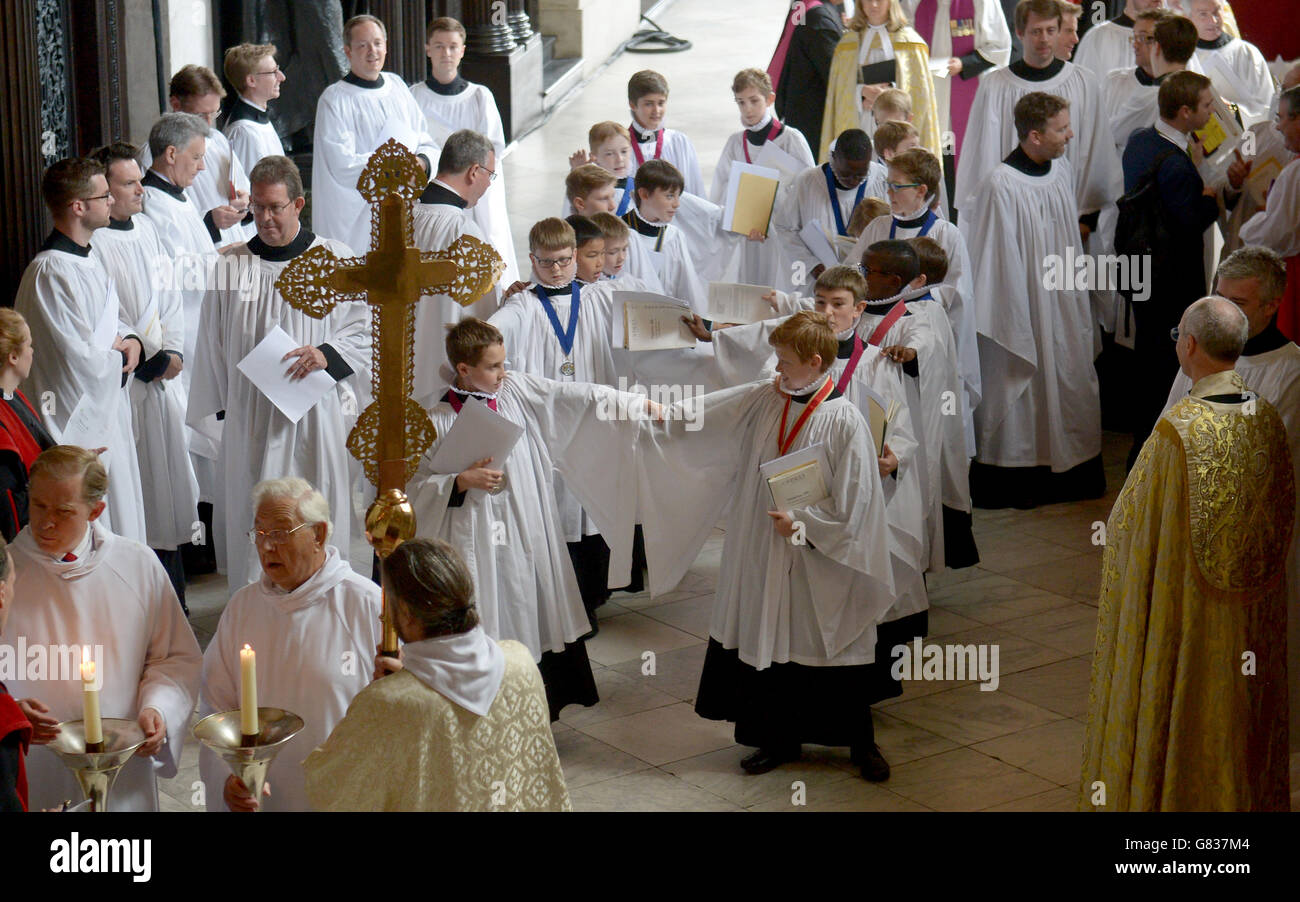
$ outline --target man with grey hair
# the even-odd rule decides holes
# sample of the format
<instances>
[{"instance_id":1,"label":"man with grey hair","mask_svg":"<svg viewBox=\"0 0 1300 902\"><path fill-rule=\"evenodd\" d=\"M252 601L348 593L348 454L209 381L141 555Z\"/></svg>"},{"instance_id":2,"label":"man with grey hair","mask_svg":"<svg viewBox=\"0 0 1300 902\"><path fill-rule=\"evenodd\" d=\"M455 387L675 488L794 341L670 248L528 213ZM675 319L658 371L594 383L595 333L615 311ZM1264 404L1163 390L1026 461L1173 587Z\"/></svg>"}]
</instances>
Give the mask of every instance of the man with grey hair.
<instances>
[{"instance_id":1,"label":"man with grey hair","mask_svg":"<svg viewBox=\"0 0 1300 902\"><path fill-rule=\"evenodd\" d=\"M1197 26L1198 38L1195 59L1204 73L1213 80L1217 92L1224 100L1237 104L1244 126L1266 120L1270 100L1274 92L1275 82L1264 56L1255 45L1229 34L1224 27L1223 0L1180 0L1181 12Z\"/></svg>"},{"instance_id":2,"label":"man with grey hair","mask_svg":"<svg viewBox=\"0 0 1300 902\"><path fill-rule=\"evenodd\" d=\"M1277 326L1277 314L1285 285L1286 271L1280 256L1267 248L1248 246L1235 251L1219 267L1216 277L1216 294L1237 304L1248 319L1249 337L1235 367L1245 383L1275 408L1287 431L1296 486L1300 492L1300 347L1286 338ZM1288 621L1288 639L1290 671L1291 747L1300 751L1300 609L1293 607L1300 596L1300 529L1292 534L1287 576L1289 596L1293 604ZM1187 396L1192 387L1192 380L1181 372L1171 389L1168 406L1172 407Z\"/></svg>"},{"instance_id":3,"label":"man with grey hair","mask_svg":"<svg viewBox=\"0 0 1300 902\"><path fill-rule=\"evenodd\" d=\"M341 241L361 255L370 249L371 212L357 189L357 182L372 153L389 138L394 138L420 157L426 173L430 173L438 147L427 132L424 117L406 85L397 74L383 71L387 46L386 30L380 20L370 15L358 15L344 25L344 49L351 71L321 93L316 110L312 175L313 226L322 237Z\"/></svg>"},{"instance_id":4,"label":"man with grey hair","mask_svg":"<svg viewBox=\"0 0 1300 902\"><path fill-rule=\"evenodd\" d=\"M268 771L271 795L259 801L262 808L273 811L309 811L301 763L342 718L354 696L369 684L371 659L381 640L382 594L374 582L354 572L339 548L330 543L330 509L325 497L303 478L285 477L263 481L252 489L255 514L245 542L256 549L264 575L235 593L227 605L204 655L200 705L202 715L238 708L241 696L240 651L247 644L257 653L258 705L291 711L304 719L304 729L289 742ZM209 811L251 811L260 806L215 754L205 748L200 752L200 767Z\"/></svg>"},{"instance_id":5,"label":"man with grey hair","mask_svg":"<svg viewBox=\"0 0 1300 902\"><path fill-rule=\"evenodd\" d=\"M267 156L257 164L251 174L251 204L258 236L225 252L228 271L237 275L210 289L203 300L200 327L203 338L195 354L187 420L192 425L225 412L217 467L225 488L217 499L216 522L225 524L224 534L217 536L218 559L224 558L230 587L237 590L257 574L256 556L244 536L252 521L251 488L266 477L285 475L301 476L320 488L333 508L335 539L346 561L353 526L346 436L361 407L356 390L359 380L370 381L370 327L368 311L364 304L340 304L321 319L289 306L277 289L277 280L289 262L315 246L324 246L343 258L352 252L339 242L318 237L301 225L299 217L306 201L297 165L284 156ZM292 421L238 367L239 362L275 329L287 334L295 346L281 358L288 378L295 383L321 370L332 382L301 417Z\"/></svg>"},{"instance_id":6,"label":"man with grey hair","mask_svg":"<svg viewBox=\"0 0 1300 902\"><path fill-rule=\"evenodd\" d=\"M209 126L201 116L182 112L165 113L152 127L149 138L150 161L142 182L145 190L141 212L155 227L168 265L159 267L159 309L182 308L183 334L181 384L186 395L192 389L193 373L190 363L195 357L200 309L207 284L216 270L218 256L209 222L186 194L197 173L203 170ZM200 422L189 422L188 447L202 505L212 505L220 490L215 468L215 460L222 427L214 415ZM204 540L210 531L210 521L204 529Z\"/></svg>"},{"instance_id":7,"label":"man with grey hair","mask_svg":"<svg viewBox=\"0 0 1300 902\"><path fill-rule=\"evenodd\" d=\"M430 182L414 210L413 243L422 250L434 252L443 251L465 234L489 244L486 233L471 214L487 191L498 165L493 145L487 137L469 129L462 129L451 134L446 140L438 162L436 177ZM486 321L500 304L499 283L470 308L463 308L446 295L426 296L417 307L415 344L421 351L415 362L414 397L426 407L432 407L449 383L443 370L446 363L445 340L446 328L469 315Z\"/></svg>"},{"instance_id":8,"label":"man with grey hair","mask_svg":"<svg viewBox=\"0 0 1300 902\"><path fill-rule=\"evenodd\" d=\"M514 640L494 641L479 623L471 573L451 544L418 537L399 546L382 564L392 598L397 630L403 643L400 659L377 658L377 680L359 694L328 738L305 762L308 795L315 809L332 811L570 811L571 804L547 715L547 699L541 676L526 646Z\"/></svg>"},{"instance_id":9,"label":"man with grey hair","mask_svg":"<svg viewBox=\"0 0 1300 902\"><path fill-rule=\"evenodd\" d=\"M1116 502L1106 526L1098 625L1083 756L1081 810L1289 810L1286 655L1287 586L1284 576L1294 515L1295 482L1284 425L1273 406L1250 390L1233 366L1248 339L1249 319L1240 307L1225 298L1202 298L1188 307L1174 333L1180 367L1192 382L1191 393L1159 418Z\"/></svg>"},{"instance_id":10,"label":"man with grey hair","mask_svg":"<svg viewBox=\"0 0 1300 902\"><path fill-rule=\"evenodd\" d=\"M1294 165L1300 158L1300 90L1300 64L1295 64L1284 73L1279 90L1270 104L1271 117L1251 126L1254 153L1250 155L1250 139L1243 136L1242 150L1226 171L1231 191L1225 198L1231 208L1225 220L1221 219L1224 240L1223 257L1245 244L1266 245L1285 257L1300 255L1300 166ZM1288 305L1291 309L1280 328L1290 333L1298 301ZM1300 272L1295 272L1294 298L1300 299Z\"/></svg>"}]
</instances>

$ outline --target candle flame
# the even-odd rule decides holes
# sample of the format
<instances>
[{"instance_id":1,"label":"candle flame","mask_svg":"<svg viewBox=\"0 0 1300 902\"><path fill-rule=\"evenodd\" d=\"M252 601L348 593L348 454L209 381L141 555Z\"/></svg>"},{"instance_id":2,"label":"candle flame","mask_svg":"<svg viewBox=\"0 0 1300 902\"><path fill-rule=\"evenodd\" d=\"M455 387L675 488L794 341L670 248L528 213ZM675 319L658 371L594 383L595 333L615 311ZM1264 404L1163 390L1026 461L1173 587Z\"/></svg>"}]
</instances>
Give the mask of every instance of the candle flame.
<instances>
[{"instance_id":1,"label":"candle flame","mask_svg":"<svg viewBox=\"0 0 1300 902\"><path fill-rule=\"evenodd\" d=\"M243 647L243 650L250 651L252 650L250 645L246 642Z\"/></svg>"}]
</instances>

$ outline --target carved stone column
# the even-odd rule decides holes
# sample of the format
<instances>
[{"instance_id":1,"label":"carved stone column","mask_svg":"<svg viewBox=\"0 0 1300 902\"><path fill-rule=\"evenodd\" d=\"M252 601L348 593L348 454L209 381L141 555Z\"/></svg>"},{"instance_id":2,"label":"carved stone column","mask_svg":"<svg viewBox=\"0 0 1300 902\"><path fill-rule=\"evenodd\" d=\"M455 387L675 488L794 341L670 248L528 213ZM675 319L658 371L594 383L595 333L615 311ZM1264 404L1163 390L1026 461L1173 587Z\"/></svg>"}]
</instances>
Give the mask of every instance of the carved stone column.
<instances>
[{"instance_id":1,"label":"carved stone column","mask_svg":"<svg viewBox=\"0 0 1300 902\"><path fill-rule=\"evenodd\" d=\"M372 7L374 15L384 22L388 33L388 54L385 67L401 76L408 84L424 80L427 72L427 59L424 52L425 3L406 0L374 0Z\"/></svg>"},{"instance_id":2,"label":"carved stone column","mask_svg":"<svg viewBox=\"0 0 1300 902\"><path fill-rule=\"evenodd\" d=\"M518 43L524 43L533 33L532 25L526 7L526 0L509 0L509 9L508 20L512 33Z\"/></svg>"},{"instance_id":3,"label":"carved stone column","mask_svg":"<svg viewBox=\"0 0 1300 902\"><path fill-rule=\"evenodd\" d=\"M40 182L45 163L41 153L41 90L37 57L36 0L11 0L0 19L0 77L4 80L5 90L0 93L0 158L5 162L0 168L0 208L6 212L0 218L0 277L5 287L0 294L0 303L11 307L25 268L39 248L47 224L40 193Z\"/></svg>"},{"instance_id":4,"label":"carved stone column","mask_svg":"<svg viewBox=\"0 0 1300 902\"><path fill-rule=\"evenodd\" d=\"M515 47L517 40L510 24L509 17L501 14L506 10L500 5L500 0L464 0L462 7L463 20L467 33L466 43L468 52L480 54L509 54Z\"/></svg>"}]
</instances>

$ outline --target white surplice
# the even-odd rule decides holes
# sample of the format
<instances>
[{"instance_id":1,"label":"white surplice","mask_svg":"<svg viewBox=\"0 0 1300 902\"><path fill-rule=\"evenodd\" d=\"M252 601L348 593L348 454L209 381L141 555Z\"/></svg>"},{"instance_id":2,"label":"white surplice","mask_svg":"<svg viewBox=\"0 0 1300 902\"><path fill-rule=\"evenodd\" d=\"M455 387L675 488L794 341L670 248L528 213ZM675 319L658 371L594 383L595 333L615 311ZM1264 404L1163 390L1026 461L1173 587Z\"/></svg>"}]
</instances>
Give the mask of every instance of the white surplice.
<instances>
[{"instance_id":1,"label":"white surplice","mask_svg":"<svg viewBox=\"0 0 1300 902\"><path fill-rule=\"evenodd\" d=\"M627 265L630 275L645 278L641 269L643 259L648 260L650 270L658 280L664 294L689 303L694 311L703 316L707 311L708 289L691 255L686 234L673 222L658 224L647 223L635 209L628 216L655 231L655 234L643 234L634 227L630 227L629 246L638 245L637 269L632 269L634 256L630 253Z\"/></svg>"},{"instance_id":2,"label":"white surplice","mask_svg":"<svg viewBox=\"0 0 1300 902\"><path fill-rule=\"evenodd\" d=\"M758 466L778 457L778 434L786 399L768 381L730 388L672 406L666 423L643 426L639 496L652 596L671 591L690 566L725 510L726 533L709 635L727 649L737 649L741 661L760 670L785 661L818 667L863 664L874 661L875 627L894 602L885 506L870 431L857 407L842 397L825 401L807 420L789 450L824 444L830 472L825 475L830 498L789 512L803 527L806 544L796 545L776 532L768 513L774 502ZM681 418L702 418L703 429L691 432ZM791 403L790 421L801 413L801 405Z\"/></svg>"},{"instance_id":3,"label":"white surplice","mask_svg":"<svg viewBox=\"0 0 1300 902\"><path fill-rule=\"evenodd\" d=\"M1258 122L1267 121L1270 104L1276 85L1264 56L1256 46L1239 38L1230 38L1223 46L1216 48L1204 48L1199 41L1194 56L1201 69L1213 82L1216 90L1224 99L1238 105L1244 125L1248 127Z\"/></svg>"},{"instance_id":4,"label":"white surplice","mask_svg":"<svg viewBox=\"0 0 1300 902\"><path fill-rule=\"evenodd\" d=\"M1266 246L1285 258L1300 254L1300 159L1294 159L1286 166L1273 184L1266 198L1266 207L1241 225L1239 235L1242 244Z\"/></svg>"},{"instance_id":5,"label":"white surplice","mask_svg":"<svg viewBox=\"0 0 1300 902\"><path fill-rule=\"evenodd\" d=\"M570 354L566 356L535 288L522 291L505 300L489 321L503 333L508 369L565 382L586 382L610 386L618 381L611 347L612 295L606 291L593 291L593 286L580 289L578 318ZM583 508L576 496L568 488L562 473L557 473L556 492L565 542L578 542L585 535L594 535L600 532L598 525ZM567 329L572 305L572 295L566 291L549 297L562 329ZM567 358L573 363L574 375L565 375L560 371ZM611 556L611 580L616 570Z\"/></svg>"},{"instance_id":6,"label":"white surplice","mask_svg":"<svg viewBox=\"0 0 1300 902\"><path fill-rule=\"evenodd\" d=\"M498 284L478 301L466 308L456 303L447 295L423 296L415 310L415 365L413 379L413 397L424 406L431 406L446 387L441 373L447 363L445 343L447 326L469 316L487 320L499 306L501 286L512 284L504 274ZM490 244L484 231L471 215L472 211L446 203L416 203L413 216L413 244L423 251L443 251L463 235L467 235Z\"/></svg>"},{"instance_id":7,"label":"white surplice","mask_svg":"<svg viewBox=\"0 0 1300 902\"><path fill-rule=\"evenodd\" d=\"M942 304L956 342L956 352L963 389L962 398L962 417L967 433L968 454L974 456L973 410L978 406L981 394L978 348L974 312L974 285L969 255L965 240L957 226L941 218L933 223L926 236L937 242L947 254L948 271L942 284L952 289L943 296ZM851 261L860 261L870 245L881 240L904 240L921 235L921 227L906 228L897 224L893 216L881 216L867 224L849 255Z\"/></svg>"},{"instance_id":8,"label":"white surplice","mask_svg":"<svg viewBox=\"0 0 1300 902\"><path fill-rule=\"evenodd\" d=\"M978 461L1001 467L1051 466L1053 472L1063 472L1100 454L1101 448L1099 388L1093 361L1093 318L1086 290L1045 288L1045 266L1054 254L1063 259L1079 241L1071 166L1064 156L1051 162L1048 174L1034 177L1003 163L990 175L961 222L975 273L976 322L980 343L983 397L975 413Z\"/></svg>"},{"instance_id":9,"label":"white surplice","mask_svg":"<svg viewBox=\"0 0 1300 902\"><path fill-rule=\"evenodd\" d=\"M774 230L782 245L788 265L776 288L786 291L810 287L814 280L810 274L822 262L800 236L801 229L814 220L835 249L837 226L825 174L830 164L809 168L795 177L781 194L773 218ZM862 197L886 197L887 169L877 161L872 160ZM858 199L858 188L840 189L836 182L836 201L843 224L846 230ZM801 283L795 281L800 274L804 277Z\"/></svg>"},{"instance_id":10,"label":"white surplice","mask_svg":"<svg viewBox=\"0 0 1300 902\"><path fill-rule=\"evenodd\" d=\"M35 352L25 389L52 436L58 438L83 396L93 397L96 404L112 407L102 413L104 433L100 445L108 448L102 460L108 470L107 525L121 535L142 542L146 539L145 510L142 498L141 474L136 453L129 388L122 385L123 355L110 347L116 337L132 334L135 324L124 319L113 280L96 257L53 248L39 252L25 270L15 297L15 309L26 318Z\"/></svg>"},{"instance_id":11,"label":"white surplice","mask_svg":"<svg viewBox=\"0 0 1300 902\"><path fill-rule=\"evenodd\" d=\"M218 206L231 204L233 188L245 192L251 191L247 172L238 156L234 154L229 140L224 133L214 128L210 130L205 142L204 168L195 174L193 182L185 191L186 196L195 206L201 218ZM250 221L245 224L241 222L219 230L220 238L216 243L219 247L248 240L256 234L256 227ZM139 158L142 171L147 171L152 163L152 156L147 143L141 150Z\"/></svg>"},{"instance_id":12,"label":"white surplice","mask_svg":"<svg viewBox=\"0 0 1300 902\"><path fill-rule=\"evenodd\" d=\"M246 173L251 173L256 164L266 156L285 154L283 144L274 126L266 115L266 110L257 107L241 97L235 101L236 105L231 117L224 126L223 132L229 143L233 154L238 160Z\"/></svg>"},{"instance_id":13,"label":"white surplice","mask_svg":"<svg viewBox=\"0 0 1300 902\"><path fill-rule=\"evenodd\" d=\"M1300 500L1300 347L1292 341L1272 350L1239 357L1234 368L1248 388L1273 405L1286 428L1297 487L1297 500ZM1288 672L1290 707L1290 746L1293 751L1300 750L1300 666L1295 662L1300 661L1300 530L1293 529L1287 573L1289 606L1288 617ZM1193 382L1180 370L1171 388L1166 410L1188 396Z\"/></svg>"},{"instance_id":14,"label":"white surplice","mask_svg":"<svg viewBox=\"0 0 1300 902\"><path fill-rule=\"evenodd\" d=\"M1300 181L1300 171L1295 171L1286 178L1292 185L1289 209L1286 201L1279 200L1275 206L1273 198L1281 196L1270 193L1266 200L1266 205L1273 215L1261 215L1248 231L1256 240L1252 243L1265 244L1275 241L1279 248L1288 249L1288 255L1300 252L1300 240L1296 239L1295 216L1289 224L1286 210L1295 208L1297 185ZM1224 239L1222 253L1224 257L1246 244L1241 235L1242 227L1265 209L1255 200L1249 191L1243 190L1235 207L1225 216L1221 213L1220 226ZM1274 153L1288 161L1272 187L1275 191L1283 182L1282 176L1296 168L1294 164L1300 157L1286 150L1283 138L1270 120L1249 127L1256 137L1256 153L1253 159L1259 159Z\"/></svg>"},{"instance_id":15,"label":"white surplice","mask_svg":"<svg viewBox=\"0 0 1300 902\"><path fill-rule=\"evenodd\" d=\"M187 400L183 379L156 378L148 383L132 377L128 385L134 432L134 442L140 473L146 476L141 482L147 541L150 548L171 550L192 541L197 514L198 488L189 453L185 419ZM185 337L184 313L180 294L160 290L156 273L165 253L153 222L143 215L124 220L129 229L116 222L96 233L91 253L112 276L117 290L122 321L134 324L132 331L143 341L142 364L164 350L181 354Z\"/></svg>"},{"instance_id":16,"label":"white surplice","mask_svg":"<svg viewBox=\"0 0 1300 902\"><path fill-rule=\"evenodd\" d=\"M371 682L376 648L381 641L382 592L372 580L356 573L333 545L327 545L325 562L300 587L286 593L264 576L233 594L204 653L199 716L239 709L241 700L241 650L246 643L255 651L259 706L284 709L303 718L303 730L285 744L266 774L273 794L261 800L262 811L310 811L305 791L302 761L329 736L354 697ZM209 811L227 811L222 792L231 769L205 746L200 751L200 767Z\"/></svg>"},{"instance_id":17,"label":"white surplice","mask_svg":"<svg viewBox=\"0 0 1300 902\"><path fill-rule=\"evenodd\" d=\"M114 535L99 521L93 521L91 551L71 564L55 560L39 549L26 527L11 546L17 578L6 635L24 637L28 646L90 646L100 681L100 716L136 721L143 707L153 708L165 719L166 740L152 759L132 756L116 779L109 796L110 811L159 811L157 779L175 777L190 732L189 726L199 683L201 652L167 575L153 551L139 543ZM79 800L83 796L71 771L48 748L33 745L27 759L31 811L59 806L64 799ZM71 675L49 673L50 679L5 681L16 698L34 697L50 708L49 715L62 722L83 718L83 692L78 655Z\"/></svg>"},{"instance_id":18,"label":"white surplice","mask_svg":"<svg viewBox=\"0 0 1300 902\"><path fill-rule=\"evenodd\" d=\"M495 640L516 639L528 648L536 662L548 651L559 653L591 630L574 574L555 491L556 476L562 474L611 546L621 543L626 549L619 557L629 557L635 510L634 452L638 426L634 420L608 417L621 404L637 409L641 400L602 385L557 381L520 372L510 372L496 397L498 414L525 429L507 458L489 465L506 473L506 485L498 495L470 488L459 506L450 506L458 473L439 473L431 465L442 439L455 423L456 411L442 399L429 412L440 437L424 456L409 489L421 535L441 538L459 549L474 577L475 601L484 630Z\"/></svg>"},{"instance_id":19,"label":"white surplice","mask_svg":"<svg viewBox=\"0 0 1300 902\"><path fill-rule=\"evenodd\" d=\"M320 236L342 242L360 255L367 253L371 245L372 211L357 190L357 183L372 153L377 149L391 122L415 133L416 153L427 157L431 170L437 168L439 148L426 131L424 116L403 80L392 72L382 72L377 87L360 87L345 80L336 81L321 93L316 110L312 175L313 231Z\"/></svg>"},{"instance_id":20,"label":"white surplice","mask_svg":"<svg viewBox=\"0 0 1300 902\"><path fill-rule=\"evenodd\" d=\"M663 128L663 145L659 158L673 165L683 175L684 191L702 198L707 196L697 155L693 144L685 134L672 128ZM639 144L643 160L655 159L656 138L652 133L649 141ZM634 150L629 164L628 175L633 177L639 165ZM634 123L630 135L635 144L640 126Z\"/></svg>"},{"instance_id":21,"label":"white surplice","mask_svg":"<svg viewBox=\"0 0 1300 902\"><path fill-rule=\"evenodd\" d=\"M1014 108L1019 99L1032 92L1043 92L1059 96L1070 102L1069 117L1074 136L1067 145L1065 153L1073 172L1076 204L1080 213L1096 212L1123 195L1121 160L1115 148L1099 81L1087 71L1065 61L1057 75L1042 81L1030 81L1016 75L1011 68L996 70L983 75L973 104L956 179L955 205L960 210L968 210L975 201L975 196L1006 157L1019 143L1014 122Z\"/></svg>"},{"instance_id":22,"label":"white surplice","mask_svg":"<svg viewBox=\"0 0 1300 902\"><path fill-rule=\"evenodd\" d=\"M346 437L359 412L353 385L370 379L371 339L369 306L357 302L339 303L323 320L289 306L274 285L289 261L273 262L261 258L242 244L225 253L231 278L227 287L210 290L204 298L200 329L204 338L195 354L187 420L191 424L224 410L224 427L218 465L226 489L215 501L214 520L226 526L216 537L218 561L225 559L229 585L241 588L260 573L256 552L245 536L253 521L252 488L260 480L289 476L303 477L324 495L330 506L334 531L332 540L340 549L348 549L353 528ZM331 345L354 371L324 395L295 425L236 366L277 325L301 345ZM315 237L310 246L324 245L340 257L351 257L349 249L339 243Z\"/></svg>"},{"instance_id":23,"label":"white surplice","mask_svg":"<svg viewBox=\"0 0 1300 902\"><path fill-rule=\"evenodd\" d=\"M491 90L481 84L469 83L466 89L455 95L440 94L431 89L426 81L410 85L410 91L425 119L427 133L439 144L445 143L442 135L469 128L492 141L496 160L495 177L484 195L468 213L507 264L502 280L508 286L519 278L519 269L509 219L503 159L505 151L504 127Z\"/></svg>"},{"instance_id":24,"label":"white surplice","mask_svg":"<svg viewBox=\"0 0 1300 902\"><path fill-rule=\"evenodd\" d=\"M722 277L735 282L776 287L785 279L789 267L781 241L771 224L766 240L759 242L750 241L744 236L731 236L725 247L730 252L720 268ZM726 141L714 172L710 201L715 204L724 204L731 168L735 163L756 161L763 148L747 141L748 129L731 135ZM770 141L777 147L792 156L804 167L815 167L815 161L805 136L793 127L786 126ZM783 175L778 192L777 204L781 194L788 190L794 176ZM765 134L770 124L758 130ZM748 161L745 155L746 148L749 154Z\"/></svg>"},{"instance_id":25,"label":"white surplice","mask_svg":"<svg viewBox=\"0 0 1300 902\"><path fill-rule=\"evenodd\" d=\"M1115 69L1106 74L1103 89L1105 108L1108 112L1110 132L1117 151L1121 156L1130 136L1135 130L1153 126L1158 116L1158 84L1145 84L1140 81L1137 72L1142 71L1134 67Z\"/></svg>"},{"instance_id":26,"label":"white surplice","mask_svg":"<svg viewBox=\"0 0 1300 902\"><path fill-rule=\"evenodd\" d=\"M1098 79L1105 79L1112 70L1121 69L1132 70L1136 65L1135 52L1132 45L1134 30L1132 25L1124 25L1112 19L1090 27L1080 40L1074 54L1073 63L1088 70Z\"/></svg>"}]
</instances>

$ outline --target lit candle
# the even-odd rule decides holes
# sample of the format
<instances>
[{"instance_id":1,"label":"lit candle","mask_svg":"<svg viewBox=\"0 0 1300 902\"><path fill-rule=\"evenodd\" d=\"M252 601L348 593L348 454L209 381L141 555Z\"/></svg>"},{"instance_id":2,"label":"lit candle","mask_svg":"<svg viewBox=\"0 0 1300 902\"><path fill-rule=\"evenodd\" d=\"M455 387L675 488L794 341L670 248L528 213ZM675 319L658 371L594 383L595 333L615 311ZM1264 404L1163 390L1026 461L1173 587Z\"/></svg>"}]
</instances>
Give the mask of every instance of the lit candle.
<instances>
[{"instance_id":1,"label":"lit candle","mask_svg":"<svg viewBox=\"0 0 1300 902\"><path fill-rule=\"evenodd\" d=\"M240 652L241 674L241 733L245 736L256 736L260 733L258 713L255 658L255 653L247 643Z\"/></svg>"},{"instance_id":2,"label":"lit candle","mask_svg":"<svg viewBox=\"0 0 1300 902\"><path fill-rule=\"evenodd\" d=\"M83 648L83 659L81 667L83 686L83 714L85 741L88 750L102 750L103 742L103 735L99 695L98 691L95 687L96 675L96 664L91 660L89 648Z\"/></svg>"}]
</instances>

